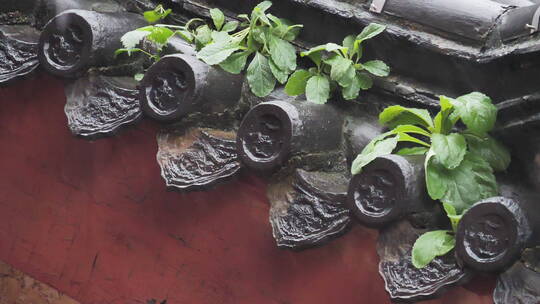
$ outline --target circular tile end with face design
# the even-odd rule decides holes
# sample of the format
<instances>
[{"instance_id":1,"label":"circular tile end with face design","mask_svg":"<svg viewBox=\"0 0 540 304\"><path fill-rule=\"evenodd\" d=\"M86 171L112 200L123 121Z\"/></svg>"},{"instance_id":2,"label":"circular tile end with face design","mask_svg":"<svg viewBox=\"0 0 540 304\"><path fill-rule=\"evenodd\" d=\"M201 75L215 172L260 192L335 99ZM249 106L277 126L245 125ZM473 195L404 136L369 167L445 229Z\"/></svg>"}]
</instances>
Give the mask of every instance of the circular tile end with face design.
<instances>
[{"instance_id":1,"label":"circular tile end with face design","mask_svg":"<svg viewBox=\"0 0 540 304\"><path fill-rule=\"evenodd\" d=\"M260 104L251 109L245 117L242 122L238 132L237 143L237 148L242 161L247 166L256 170L271 170L275 169L285 162L290 155L291 145L293 134L294 123L297 119L298 113L295 107L288 103L284 102L275 101Z\"/></svg>"},{"instance_id":2,"label":"circular tile end with face design","mask_svg":"<svg viewBox=\"0 0 540 304\"><path fill-rule=\"evenodd\" d=\"M348 192L347 203L349 208L360 222L365 225L371 227L380 227L389 224L402 216L407 208L407 203L410 198L407 195L407 167L407 163L400 162L399 159L392 156L386 157L379 157L365 167L362 172L354 176L350 182Z\"/></svg>"},{"instance_id":3,"label":"circular tile end with face design","mask_svg":"<svg viewBox=\"0 0 540 304\"><path fill-rule=\"evenodd\" d=\"M195 95L195 90L197 85L193 68L184 57L184 55L171 55L164 57L158 62L153 65L146 73L140 84L140 94L141 106L145 114L155 119L163 121L172 121L182 117L194 111Z\"/></svg>"},{"instance_id":4,"label":"circular tile end with face design","mask_svg":"<svg viewBox=\"0 0 540 304\"><path fill-rule=\"evenodd\" d=\"M494 197L479 202L474 205L463 215L459 225L456 237L456 251L459 258L468 266L476 270L483 271L497 271L509 266L518 259L519 255L526 241L530 235L530 229L523 213L517 203L510 199L502 197Z\"/></svg>"},{"instance_id":5,"label":"circular tile end with face design","mask_svg":"<svg viewBox=\"0 0 540 304\"><path fill-rule=\"evenodd\" d=\"M93 37L90 24L82 17L76 13L72 12L66 12L52 19L46 26L41 34L38 49L38 57L41 64L48 72L58 76L71 77L85 70L89 64L91 51L93 42Z\"/></svg>"}]
</instances>

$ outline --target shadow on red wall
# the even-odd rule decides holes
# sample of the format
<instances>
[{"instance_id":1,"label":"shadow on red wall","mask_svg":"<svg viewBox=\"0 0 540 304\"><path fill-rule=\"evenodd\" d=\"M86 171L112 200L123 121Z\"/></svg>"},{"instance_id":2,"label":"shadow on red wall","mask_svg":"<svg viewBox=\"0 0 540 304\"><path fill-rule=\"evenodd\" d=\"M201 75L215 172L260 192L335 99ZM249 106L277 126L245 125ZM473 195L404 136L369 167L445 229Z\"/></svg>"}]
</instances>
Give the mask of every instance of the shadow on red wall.
<instances>
[{"instance_id":1,"label":"shadow on red wall","mask_svg":"<svg viewBox=\"0 0 540 304\"><path fill-rule=\"evenodd\" d=\"M0 88L0 259L36 278L57 288L85 304L147 303L149 299L167 300L167 304L186 303L232 303L327 304L389 303L382 280L377 271L378 258L375 252L376 232L356 226L345 236L321 248L298 252L278 250L271 235L264 182L246 173L237 180L208 192L185 194L167 191L155 160L157 149L155 138L157 125L146 120L113 138L89 142L73 137L69 132L63 110L65 100L62 82L44 75L38 75L8 88ZM488 283L467 289L456 288L434 303L491 303L492 280Z\"/></svg>"}]
</instances>

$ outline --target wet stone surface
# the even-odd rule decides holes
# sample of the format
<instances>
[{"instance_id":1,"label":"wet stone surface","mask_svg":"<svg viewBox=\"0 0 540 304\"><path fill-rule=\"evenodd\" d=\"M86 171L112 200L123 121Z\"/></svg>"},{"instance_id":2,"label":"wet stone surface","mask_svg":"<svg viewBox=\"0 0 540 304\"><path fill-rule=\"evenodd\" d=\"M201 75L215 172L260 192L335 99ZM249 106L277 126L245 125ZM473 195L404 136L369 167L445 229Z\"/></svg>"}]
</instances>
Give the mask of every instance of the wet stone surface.
<instances>
[{"instance_id":1,"label":"wet stone surface","mask_svg":"<svg viewBox=\"0 0 540 304\"><path fill-rule=\"evenodd\" d=\"M348 230L351 220L349 212L345 205L348 180L341 173L308 172L297 168L293 176L269 186L268 195L271 204L270 215L270 220L277 245L281 248L302 249L319 245L324 243L341 235Z\"/></svg>"},{"instance_id":2,"label":"wet stone surface","mask_svg":"<svg viewBox=\"0 0 540 304\"><path fill-rule=\"evenodd\" d=\"M157 138L159 150L158 149L157 159L161 169L161 173L166 182L167 186L182 190L203 190L234 175L241 167L236 150L235 139L237 133L212 129L192 128L184 133L167 130L162 131L158 134Z\"/></svg>"},{"instance_id":3,"label":"wet stone surface","mask_svg":"<svg viewBox=\"0 0 540 304\"><path fill-rule=\"evenodd\" d=\"M284 140L283 132L284 133L281 121L276 117L272 115L263 115L258 119L258 123L252 128L252 132L247 133L244 143L245 147L245 151L250 153L254 159L271 159L280 153Z\"/></svg>"},{"instance_id":4,"label":"wet stone surface","mask_svg":"<svg viewBox=\"0 0 540 304\"><path fill-rule=\"evenodd\" d=\"M510 232L504 219L494 214L487 214L478 220L468 229L466 231L464 239L465 245L469 250L471 255L473 255L480 260L486 260L496 258L496 257L505 253L506 249L510 247Z\"/></svg>"},{"instance_id":5,"label":"wet stone surface","mask_svg":"<svg viewBox=\"0 0 540 304\"><path fill-rule=\"evenodd\" d=\"M393 301L417 301L437 297L448 287L464 283L468 278L468 273L459 268L452 252L442 257L437 258L424 268L420 269L415 268L412 263L411 256L412 247L417 238L423 231L412 227L408 221L403 220L392 225L380 231L377 249L380 258L379 271L385 282L385 287Z\"/></svg>"},{"instance_id":6,"label":"wet stone surface","mask_svg":"<svg viewBox=\"0 0 540 304\"><path fill-rule=\"evenodd\" d=\"M526 267L532 270L540 273L540 246L539 246L532 248L528 248L523 251L521 259Z\"/></svg>"},{"instance_id":7,"label":"wet stone surface","mask_svg":"<svg viewBox=\"0 0 540 304\"><path fill-rule=\"evenodd\" d=\"M187 83L185 75L180 71L170 71L166 70L161 72L154 77L150 87L146 88L147 99L150 101L149 104L155 112L163 115L167 115L175 111L179 106L179 102L186 98Z\"/></svg>"},{"instance_id":8,"label":"wet stone surface","mask_svg":"<svg viewBox=\"0 0 540 304\"><path fill-rule=\"evenodd\" d=\"M397 193L397 188L398 186L393 175L386 170L376 170L368 175L362 175L358 182L358 186L354 194L356 204L365 214L375 216L383 216L390 212L398 200Z\"/></svg>"},{"instance_id":9,"label":"wet stone surface","mask_svg":"<svg viewBox=\"0 0 540 304\"><path fill-rule=\"evenodd\" d=\"M58 65L60 67L67 67L74 66L80 59L80 55L84 46L82 30L79 26L72 24L63 29L51 34L48 41L44 46L46 49L47 55L52 64Z\"/></svg>"},{"instance_id":10,"label":"wet stone surface","mask_svg":"<svg viewBox=\"0 0 540 304\"><path fill-rule=\"evenodd\" d=\"M74 135L91 138L110 135L114 134L118 129L125 125L133 123L140 119L142 115L138 99L138 92L135 88L136 83L131 77L109 77L98 75L91 75L87 77L81 78L66 86L65 90L67 101L65 108L69 128Z\"/></svg>"},{"instance_id":11,"label":"wet stone surface","mask_svg":"<svg viewBox=\"0 0 540 304\"><path fill-rule=\"evenodd\" d=\"M540 303L540 273L529 269L522 262L516 262L511 268L499 275L494 293L493 294L493 300L495 304L507 304L511 303L522 304L535 304Z\"/></svg>"},{"instance_id":12,"label":"wet stone surface","mask_svg":"<svg viewBox=\"0 0 540 304\"><path fill-rule=\"evenodd\" d=\"M39 35L35 30L28 26L16 25L11 26L0 26L0 84L8 82L18 77L26 75L35 70L38 65L37 52L37 42Z\"/></svg>"}]
</instances>

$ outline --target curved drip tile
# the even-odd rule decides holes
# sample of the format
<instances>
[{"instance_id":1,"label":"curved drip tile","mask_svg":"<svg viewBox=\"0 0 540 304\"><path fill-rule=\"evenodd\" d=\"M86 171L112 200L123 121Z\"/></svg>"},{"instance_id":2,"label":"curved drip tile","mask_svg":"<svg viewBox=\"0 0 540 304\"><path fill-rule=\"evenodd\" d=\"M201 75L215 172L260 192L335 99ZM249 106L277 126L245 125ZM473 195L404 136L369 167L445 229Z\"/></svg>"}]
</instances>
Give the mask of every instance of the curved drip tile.
<instances>
[{"instance_id":1,"label":"curved drip tile","mask_svg":"<svg viewBox=\"0 0 540 304\"><path fill-rule=\"evenodd\" d=\"M175 189L187 191L194 190L204 190L235 175L241 167L235 147L236 132L205 128L195 128L184 131L164 130L159 132L157 136L158 150L157 161L161 169L161 174L167 186Z\"/></svg>"},{"instance_id":2,"label":"curved drip tile","mask_svg":"<svg viewBox=\"0 0 540 304\"><path fill-rule=\"evenodd\" d=\"M522 253L521 259L524 265L528 268L532 270L540 273L540 246L535 246L537 247L529 248L525 249Z\"/></svg>"},{"instance_id":3,"label":"curved drip tile","mask_svg":"<svg viewBox=\"0 0 540 304\"><path fill-rule=\"evenodd\" d=\"M532 304L540 303L540 273L527 268L522 262L516 262L513 266L499 276L497 282L496 287L493 293L493 299L495 304L507 304L511 303Z\"/></svg>"},{"instance_id":4,"label":"curved drip tile","mask_svg":"<svg viewBox=\"0 0 540 304\"><path fill-rule=\"evenodd\" d=\"M131 77L111 77L100 75L88 75L66 85L65 89L67 101L65 107L65 113L67 117L69 128L74 135L90 139L94 139L98 137L114 135L120 129L126 125L132 124L138 121L142 116L142 111L139 104L138 95L136 88L137 82Z\"/></svg>"},{"instance_id":5,"label":"curved drip tile","mask_svg":"<svg viewBox=\"0 0 540 304\"><path fill-rule=\"evenodd\" d=\"M0 27L0 84L4 84L29 74L35 70L39 64L37 56L37 45L39 37L39 32L31 27L24 25L5 25Z\"/></svg>"},{"instance_id":6,"label":"curved drip tile","mask_svg":"<svg viewBox=\"0 0 540 304\"><path fill-rule=\"evenodd\" d=\"M267 195L271 205L269 217L274 237L278 247L297 250L321 245L344 234L349 229L351 222L350 211L345 207L346 191L348 181L345 175L341 173L309 172L298 168L292 175L268 186Z\"/></svg>"},{"instance_id":7,"label":"curved drip tile","mask_svg":"<svg viewBox=\"0 0 540 304\"><path fill-rule=\"evenodd\" d=\"M380 258L379 271L385 282L386 289L393 301L405 301L410 302L423 300L438 297L447 289L452 286L463 284L469 279L469 272L459 267L452 253L448 254L443 257L438 257L425 267L420 269L413 266L411 259L412 246L416 240L425 230L414 229L408 221L400 221L380 231L377 247L377 251Z\"/></svg>"}]
</instances>

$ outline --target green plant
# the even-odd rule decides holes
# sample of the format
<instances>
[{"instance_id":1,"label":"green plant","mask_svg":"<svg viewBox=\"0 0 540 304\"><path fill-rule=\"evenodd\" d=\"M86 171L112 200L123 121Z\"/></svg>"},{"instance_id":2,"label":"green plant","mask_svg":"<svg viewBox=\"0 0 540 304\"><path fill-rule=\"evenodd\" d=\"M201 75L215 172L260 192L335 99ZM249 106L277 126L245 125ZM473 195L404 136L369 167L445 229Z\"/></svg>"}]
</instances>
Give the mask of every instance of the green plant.
<instances>
[{"instance_id":1,"label":"green plant","mask_svg":"<svg viewBox=\"0 0 540 304\"><path fill-rule=\"evenodd\" d=\"M290 75L297 67L297 61L296 48L290 43L298 36L300 25L292 25L288 21L266 13L272 4L269 0L258 4L249 15L244 14L237 16L244 21L240 25L241 30L231 35L223 32L211 32L212 41L207 44L199 52L197 57L208 64L213 65L218 65L228 72L235 74L241 73L245 68L248 61L250 60L246 73L248 83L252 91L256 96L263 97L271 93L274 89L277 82L284 84Z\"/></svg>"},{"instance_id":2,"label":"green plant","mask_svg":"<svg viewBox=\"0 0 540 304\"><path fill-rule=\"evenodd\" d=\"M158 61L161 57L161 52L163 48L168 42L170 38L176 34L183 36L186 35L186 31L182 28L174 31L167 27L171 27L173 26L155 25L149 25L126 33L121 37L121 41L124 48L118 49L115 52L115 57L126 52L130 57L132 53L140 52L144 54L154 61ZM154 10L144 12L144 17L149 24L155 23L167 17L171 13L172 9L164 9L163 5L158 5ZM158 48L154 50L138 47L144 38L153 43ZM138 81L140 81L144 75L142 74L137 74L133 77Z\"/></svg>"},{"instance_id":3,"label":"green plant","mask_svg":"<svg viewBox=\"0 0 540 304\"><path fill-rule=\"evenodd\" d=\"M160 4L153 10L144 12L143 15L147 22L151 24L159 21L167 17L172 11L171 9L166 9Z\"/></svg>"},{"instance_id":4,"label":"green plant","mask_svg":"<svg viewBox=\"0 0 540 304\"><path fill-rule=\"evenodd\" d=\"M305 52L300 53L302 57L306 56L310 58L316 66L307 70L301 69L294 72L287 83L285 89L288 94L292 96L300 95L305 93L308 100L317 103L326 103L330 96L332 86L335 88L340 87L345 100L352 100L358 97L360 90L366 90L372 87L373 82L369 74L381 77L389 76L390 69L383 61L375 60L360 63L363 53L362 43L366 40L370 39L380 34L385 30L385 26L371 22L358 36L350 35L344 38L342 45L329 43L315 47Z\"/></svg>"},{"instance_id":5,"label":"green plant","mask_svg":"<svg viewBox=\"0 0 540 304\"><path fill-rule=\"evenodd\" d=\"M212 42L212 33L221 31L227 33L235 30L240 22L236 21L225 22L225 15L218 9L211 9L210 12L213 22L213 26L207 25L203 19L198 18L194 18L188 21L185 25L181 26L162 24L153 24L167 17L171 13L170 9L165 10L162 5L158 5L154 10L150 11L144 12L144 17L151 25L135 29L135 30L128 32L121 37L121 41L124 47L115 51L116 56L123 53L130 55L133 53L140 52L144 54L154 61L158 61L161 57L162 50L168 43L172 37L177 36L194 45L196 50L199 50L208 44ZM143 39L147 39L155 47L150 47L146 49L139 47ZM139 81L143 74L138 74L134 76Z\"/></svg>"},{"instance_id":6,"label":"green plant","mask_svg":"<svg viewBox=\"0 0 540 304\"><path fill-rule=\"evenodd\" d=\"M379 156L390 154L396 150L398 142L410 142L414 147L400 149L395 153L402 155L425 155L425 174L427 190L431 198L441 201L452 226L452 230L440 230L428 232L418 238L414 245L412 253L412 261L415 267L423 268L436 257L448 253L455 245L454 233L461 216L471 205L480 200L497 195L498 189L493 171L504 171L510 163L510 155L506 148L488 134L495 124L497 112L489 97L481 93L475 92L454 99L440 95L440 110L434 118L425 109L408 108L396 105L388 107L378 116L381 124L388 126L391 130L373 139L356 158L352 165L352 174L359 174L363 167ZM459 121L466 127L463 131L455 131Z\"/></svg>"},{"instance_id":7,"label":"green plant","mask_svg":"<svg viewBox=\"0 0 540 304\"><path fill-rule=\"evenodd\" d=\"M234 74L239 74L246 68L246 64L250 60L247 70L247 79L253 93L258 96L263 97L272 92L277 82L284 84L290 75L297 67L297 59L295 47L291 43L298 35L301 25L292 25L287 20L276 17L265 12L273 5L270 1L265 1L258 4L249 15L244 14L237 16L244 22L233 21L225 22L225 16L222 11L216 8L210 10L213 25L208 25L202 19L196 18L189 21L183 26L178 26L159 24L143 27L127 33L121 38L124 48L117 50L116 54L125 53L142 52L155 61L160 59L162 49L173 36L177 35L186 41L194 45L199 59L210 65L218 65L225 70ZM144 13L148 22L157 22L169 14L159 7L153 11ZM157 53L137 47L144 37L157 46Z\"/></svg>"},{"instance_id":8,"label":"green plant","mask_svg":"<svg viewBox=\"0 0 540 304\"><path fill-rule=\"evenodd\" d=\"M168 40L175 34L175 32L166 27L155 25L149 25L126 33L121 37L121 41L124 47L115 51L116 56L123 53L127 53L129 55L136 52L141 52L153 59L157 61L160 58L159 53ZM165 10L162 5L158 5L154 10L150 11L144 12L144 16L147 22L151 24L161 20L171 13L170 9ZM158 52L152 55L151 51L137 47L144 38L146 38L155 43L158 47Z\"/></svg>"}]
</instances>

